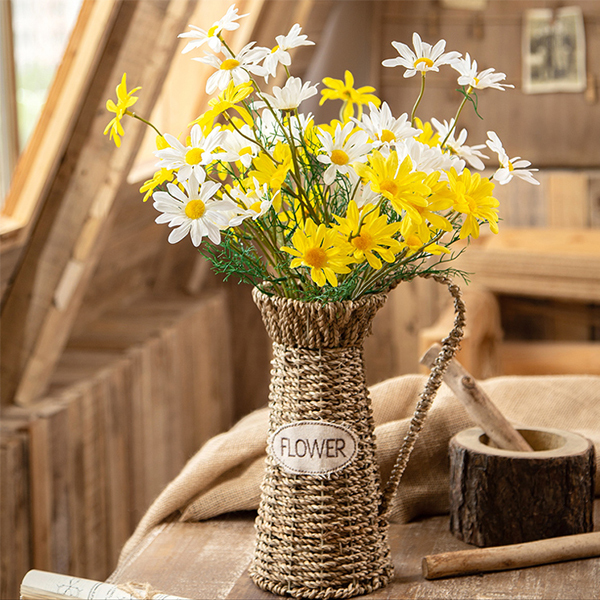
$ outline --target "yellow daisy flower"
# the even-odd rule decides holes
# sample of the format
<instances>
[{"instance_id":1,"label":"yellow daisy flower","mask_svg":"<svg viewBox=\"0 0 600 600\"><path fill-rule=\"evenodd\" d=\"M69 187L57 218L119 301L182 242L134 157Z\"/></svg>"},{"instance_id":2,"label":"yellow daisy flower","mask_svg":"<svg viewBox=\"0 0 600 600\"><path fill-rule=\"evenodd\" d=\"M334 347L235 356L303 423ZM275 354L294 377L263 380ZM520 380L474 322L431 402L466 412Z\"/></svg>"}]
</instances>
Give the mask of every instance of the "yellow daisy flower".
<instances>
[{"instance_id":1,"label":"yellow daisy flower","mask_svg":"<svg viewBox=\"0 0 600 600\"><path fill-rule=\"evenodd\" d=\"M143 201L145 202L151 197L156 187L160 186L164 183L172 181L174 175L174 171L162 168L154 174L153 178L147 181L141 186L139 190L142 193L146 192Z\"/></svg>"},{"instance_id":2,"label":"yellow daisy flower","mask_svg":"<svg viewBox=\"0 0 600 600\"><path fill-rule=\"evenodd\" d=\"M401 232L403 240L400 244L401 249L407 248L407 257L417 253L426 244L431 240L434 234L424 223L417 225L407 220L403 220L401 228ZM435 243L431 243L424 248L424 252L429 254L436 255L443 253L449 254L451 250Z\"/></svg>"},{"instance_id":3,"label":"yellow daisy flower","mask_svg":"<svg viewBox=\"0 0 600 600\"><path fill-rule=\"evenodd\" d=\"M276 146L273 152L273 157L276 162L273 161L270 156L262 152L253 160L254 169L247 174L250 177L256 178L260 185L267 183L269 188L274 191L280 190L292 165L291 151L288 145L280 142Z\"/></svg>"},{"instance_id":4,"label":"yellow daisy flower","mask_svg":"<svg viewBox=\"0 0 600 600\"><path fill-rule=\"evenodd\" d=\"M427 227L426 221L436 230L442 230L450 232L452 230L452 226L448 219L443 216L439 213L452 207L453 203L452 194L446 181L438 181L440 174L439 172L434 172L425 178L423 183L431 189L431 194L427 199L427 205L414 207L420 215L422 220L420 224L411 219L411 215L407 214L402 222L410 223L410 225Z\"/></svg>"},{"instance_id":5,"label":"yellow daisy flower","mask_svg":"<svg viewBox=\"0 0 600 600\"><path fill-rule=\"evenodd\" d=\"M478 219L488 221L491 232L498 233L498 200L492 196L494 185L489 179L481 177L479 173L471 174L469 170L465 168L459 177L454 167L448 173L449 187L454 197L454 207L456 211L466 215L459 237L463 239L469 236L479 238L479 226Z\"/></svg>"},{"instance_id":6,"label":"yellow daisy flower","mask_svg":"<svg viewBox=\"0 0 600 600\"><path fill-rule=\"evenodd\" d=\"M163 135L157 135L155 139L155 142L157 150L162 150L168 148L169 146L168 142L166 140Z\"/></svg>"},{"instance_id":7,"label":"yellow daisy flower","mask_svg":"<svg viewBox=\"0 0 600 600\"><path fill-rule=\"evenodd\" d=\"M434 147L438 146L441 140L439 133L435 132L430 122L422 122L417 116L415 119L415 127L422 130L422 133L415 137L416 140L429 146Z\"/></svg>"},{"instance_id":8,"label":"yellow daisy flower","mask_svg":"<svg viewBox=\"0 0 600 600\"><path fill-rule=\"evenodd\" d=\"M382 195L390 201L394 209L400 214L404 209L414 222L419 223L423 221L417 207L424 207L428 205L427 198L431 192L430 188L424 183L425 173L419 172L412 172L412 162L408 155L399 166L397 151L392 151L387 159L378 151L372 151L370 158L370 165L355 163L353 167L359 176L369 181L371 189L376 193Z\"/></svg>"},{"instance_id":9,"label":"yellow daisy flower","mask_svg":"<svg viewBox=\"0 0 600 600\"><path fill-rule=\"evenodd\" d=\"M254 90L252 82L249 81L236 85L232 79L225 89L219 94L217 98L212 98L209 102L210 109L190 124L191 125L198 123L203 129L207 126L212 124L215 118L222 113L230 109L234 109L248 126L253 124L252 117L245 107L236 105L252 94Z\"/></svg>"},{"instance_id":10,"label":"yellow daisy flower","mask_svg":"<svg viewBox=\"0 0 600 600\"><path fill-rule=\"evenodd\" d=\"M124 131L120 121L126 113L128 108L132 106L139 99L132 94L141 89L141 87L137 87L128 92L126 88L126 73L124 73L121 82L116 88L117 100L116 104L110 99L106 102L106 107L109 112L115 113L115 117L108 124L104 131L104 135L110 132L109 139L114 139L115 145L119 148L121 143L120 136L124 135Z\"/></svg>"},{"instance_id":11,"label":"yellow daisy flower","mask_svg":"<svg viewBox=\"0 0 600 600\"><path fill-rule=\"evenodd\" d=\"M354 259L344 252L344 247L339 243L344 241L334 229L327 229L323 223L318 226L309 218L305 223L305 230L298 229L292 237L293 247L284 246L280 249L296 257L291 260L291 268L297 268L302 266L310 268L310 276L317 286L322 287L327 281L332 287L337 287L338 283L336 275L350 272L348 265Z\"/></svg>"},{"instance_id":12,"label":"yellow daisy flower","mask_svg":"<svg viewBox=\"0 0 600 600\"><path fill-rule=\"evenodd\" d=\"M321 106L326 100L338 99L344 102L341 113L343 122L348 122L354 115L354 105L358 105L358 119L362 114L362 106L372 103L377 107L381 105L381 100L370 92L375 92L375 88L368 86L364 86L357 89L354 88L354 78L351 72L346 69L344 82L330 77L323 78L323 83L330 88L321 91L322 97L320 103Z\"/></svg>"},{"instance_id":13,"label":"yellow daisy flower","mask_svg":"<svg viewBox=\"0 0 600 600\"><path fill-rule=\"evenodd\" d=\"M337 230L341 233L351 246L354 258L358 264L366 260L373 269L378 270L383 266L379 257L389 263L394 262L396 253L401 249L400 243L393 237L400 228L400 223L388 223L386 215L379 215L379 208L368 204L362 209L363 220L360 224L361 214L355 201L351 201L348 206L347 214L345 218L334 216L338 222Z\"/></svg>"}]
</instances>

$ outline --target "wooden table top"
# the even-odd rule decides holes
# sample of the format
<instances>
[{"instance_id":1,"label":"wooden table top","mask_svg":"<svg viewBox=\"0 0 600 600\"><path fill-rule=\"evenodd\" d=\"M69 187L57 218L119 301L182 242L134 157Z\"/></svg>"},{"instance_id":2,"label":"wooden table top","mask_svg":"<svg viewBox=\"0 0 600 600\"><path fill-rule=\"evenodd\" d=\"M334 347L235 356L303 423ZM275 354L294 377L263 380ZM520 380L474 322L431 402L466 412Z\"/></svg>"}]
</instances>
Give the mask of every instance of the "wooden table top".
<instances>
[{"instance_id":1,"label":"wooden table top","mask_svg":"<svg viewBox=\"0 0 600 600\"><path fill-rule=\"evenodd\" d=\"M170 522L159 526L150 533L136 554L110 577L109 581L121 584L129 581L144 582L163 592L192 599L222 599L265 600L276 597L257 588L248 576L247 570L252 556L254 539L253 513L237 513L199 523ZM384 599L431 599L472 600L477 599L546 600L600 600L600 557L508 571L427 581L421 575L421 559L426 555L472 548L454 537L449 530L448 516L437 516L402 525L391 524L390 540L396 576L390 586L361 598ZM595 501L595 531L600 530L600 498Z\"/></svg>"}]
</instances>

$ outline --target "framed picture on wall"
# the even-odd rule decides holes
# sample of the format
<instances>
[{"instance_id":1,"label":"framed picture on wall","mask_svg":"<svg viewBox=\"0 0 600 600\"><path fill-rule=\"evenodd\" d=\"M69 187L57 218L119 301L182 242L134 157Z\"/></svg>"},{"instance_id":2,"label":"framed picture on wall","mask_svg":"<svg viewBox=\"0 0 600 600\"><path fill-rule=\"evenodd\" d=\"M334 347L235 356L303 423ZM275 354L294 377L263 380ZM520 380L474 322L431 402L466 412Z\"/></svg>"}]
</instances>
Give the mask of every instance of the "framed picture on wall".
<instances>
[{"instance_id":1,"label":"framed picture on wall","mask_svg":"<svg viewBox=\"0 0 600 600\"><path fill-rule=\"evenodd\" d=\"M547 9L534 9L526 12L523 33L523 92L528 93L581 92L586 89L585 45L585 37L583 17L580 7L566 7L557 10Z\"/></svg>"}]
</instances>

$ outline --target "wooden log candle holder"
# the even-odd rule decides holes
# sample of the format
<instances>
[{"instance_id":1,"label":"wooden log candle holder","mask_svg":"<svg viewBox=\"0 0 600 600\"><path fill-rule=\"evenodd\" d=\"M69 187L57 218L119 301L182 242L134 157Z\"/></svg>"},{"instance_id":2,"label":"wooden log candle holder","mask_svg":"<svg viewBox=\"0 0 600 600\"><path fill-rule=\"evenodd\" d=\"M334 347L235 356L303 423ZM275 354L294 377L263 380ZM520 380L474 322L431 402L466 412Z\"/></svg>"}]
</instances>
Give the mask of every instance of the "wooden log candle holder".
<instances>
[{"instance_id":1,"label":"wooden log candle holder","mask_svg":"<svg viewBox=\"0 0 600 600\"><path fill-rule=\"evenodd\" d=\"M496 448L482 429L475 427L460 432L451 439L449 448L450 462L450 527L455 536L468 543L483 547L522 543L540 539L590 532L593 528L594 472L594 447L589 440L573 432L543 428L518 427L518 431L534 450L528 452Z\"/></svg>"}]
</instances>

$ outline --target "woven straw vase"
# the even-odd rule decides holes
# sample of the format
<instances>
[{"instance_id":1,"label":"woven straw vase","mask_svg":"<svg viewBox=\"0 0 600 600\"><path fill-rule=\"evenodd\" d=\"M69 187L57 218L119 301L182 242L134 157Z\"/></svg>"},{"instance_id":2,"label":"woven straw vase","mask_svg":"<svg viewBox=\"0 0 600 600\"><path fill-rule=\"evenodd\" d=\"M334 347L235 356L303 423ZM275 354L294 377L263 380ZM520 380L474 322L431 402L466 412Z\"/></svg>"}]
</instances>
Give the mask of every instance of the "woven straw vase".
<instances>
[{"instance_id":1,"label":"woven straw vase","mask_svg":"<svg viewBox=\"0 0 600 600\"><path fill-rule=\"evenodd\" d=\"M304 598L344 598L369 593L387 584L393 573L387 536L388 523L380 514L381 502L380 479L375 456L374 427L370 400L365 380L362 341L370 331L373 318L386 299L384 293L353 301L324 304L316 302L308 303L266 295L254 288L253 295L273 344L270 396L270 428L266 467L256 525L257 543L249 574L258 586L275 594ZM321 465L323 472L313 473L309 463L287 464L276 452L280 447L287 462L290 457L308 457L308 450L331 458L334 468ZM325 431L316 441L308 434Z\"/></svg>"}]
</instances>

